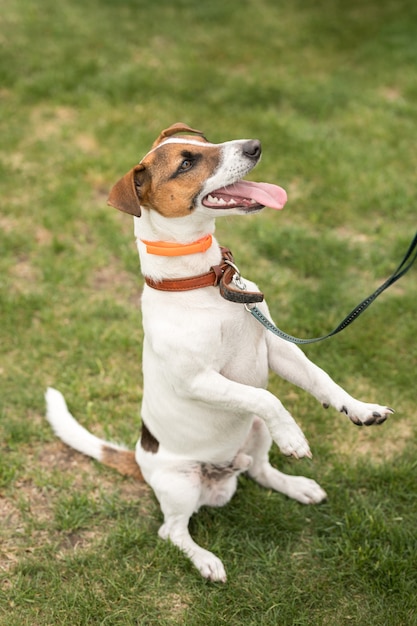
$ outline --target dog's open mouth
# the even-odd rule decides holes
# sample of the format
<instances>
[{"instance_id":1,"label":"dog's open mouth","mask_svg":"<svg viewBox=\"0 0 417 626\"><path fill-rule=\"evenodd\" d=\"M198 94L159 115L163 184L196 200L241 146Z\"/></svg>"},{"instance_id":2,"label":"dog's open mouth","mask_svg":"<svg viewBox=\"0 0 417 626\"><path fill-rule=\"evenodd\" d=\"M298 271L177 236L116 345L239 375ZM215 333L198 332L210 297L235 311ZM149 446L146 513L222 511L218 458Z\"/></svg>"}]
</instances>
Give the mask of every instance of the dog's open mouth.
<instances>
[{"instance_id":1,"label":"dog's open mouth","mask_svg":"<svg viewBox=\"0 0 417 626\"><path fill-rule=\"evenodd\" d=\"M249 211L259 209L265 206L275 209L282 209L287 201L287 195L284 189L278 186L267 183L257 183L241 180L228 186L213 191L203 198L202 204L207 207L216 209L239 208Z\"/></svg>"}]
</instances>

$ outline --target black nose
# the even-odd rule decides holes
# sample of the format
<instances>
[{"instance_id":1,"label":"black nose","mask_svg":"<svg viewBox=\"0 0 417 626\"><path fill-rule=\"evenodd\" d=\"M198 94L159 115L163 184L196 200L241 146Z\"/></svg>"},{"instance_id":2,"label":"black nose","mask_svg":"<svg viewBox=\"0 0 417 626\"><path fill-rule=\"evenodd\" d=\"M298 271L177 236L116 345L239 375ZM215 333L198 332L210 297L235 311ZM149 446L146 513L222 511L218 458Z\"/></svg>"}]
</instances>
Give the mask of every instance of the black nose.
<instances>
[{"instance_id":1,"label":"black nose","mask_svg":"<svg viewBox=\"0 0 417 626\"><path fill-rule=\"evenodd\" d=\"M262 150L261 146L261 142L258 140L249 140L244 143L243 147L243 151L244 155L252 159L258 159L261 155Z\"/></svg>"}]
</instances>

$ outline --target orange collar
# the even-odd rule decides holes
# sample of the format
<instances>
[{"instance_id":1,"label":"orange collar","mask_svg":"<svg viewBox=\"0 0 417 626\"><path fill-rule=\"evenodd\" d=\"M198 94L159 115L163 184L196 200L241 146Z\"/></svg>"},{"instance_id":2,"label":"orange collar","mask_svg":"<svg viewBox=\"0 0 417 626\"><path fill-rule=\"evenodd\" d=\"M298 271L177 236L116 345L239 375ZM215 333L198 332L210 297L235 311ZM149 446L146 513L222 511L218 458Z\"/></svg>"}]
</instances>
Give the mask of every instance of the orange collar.
<instances>
[{"instance_id":1,"label":"orange collar","mask_svg":"<svg viewBox=\"0 0 417 626\"><path fill-rule=\"evenodd\" d=\"M154 255L172 257L193 254L206 251L212 245L212 235L209 234L189 244L184 244L172 242L154 241L141 240L146 246L147 253Z\"/></svg>"}]
</instances>

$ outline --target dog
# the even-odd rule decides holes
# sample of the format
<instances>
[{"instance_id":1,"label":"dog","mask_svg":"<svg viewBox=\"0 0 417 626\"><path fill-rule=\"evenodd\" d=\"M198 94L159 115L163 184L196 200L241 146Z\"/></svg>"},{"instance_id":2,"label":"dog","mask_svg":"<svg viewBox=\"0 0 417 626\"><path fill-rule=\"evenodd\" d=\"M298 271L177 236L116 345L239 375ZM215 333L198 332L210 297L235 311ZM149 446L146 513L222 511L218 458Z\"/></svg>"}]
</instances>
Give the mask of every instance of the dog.
<instances>
[{"instance_id":1,"label":"dog","mask_svg":"<svg viewBox=\"0 0 417 626\"><path fill-rule=\"evenodd\" d=\"M224 506L236 491L238 476L244 472L261 485L305 504L320 503L327 495L315 481L305 477L285 475L271 466L267 455L273 441L284 455L311 457L309 445L301 429L279 400L266 389L269 369L313 395L326 408L332 406L358 425L381 424L393 411L389 407L365 403L353 398L307 358L299 348L269 332L247 312L248 302L258 301L260 310L270 319L268 309L256 285L240 277L230 252L220 247L213 235L216 217L254 214L267 206L281 210L287 201L286 192L278 186L242 180L261 159L261 143L257 140L235 140L217 144L209 142L201 132L179 122L162 132L143 159L115 184L110 193L108 204L134 216L134 230L145 283L142 298L142 312L144 328L142 426L141 436L134 452L104 441L85 430L71 415L60 392L52 388L46 390L47 418L56 434L68 445L122 472L145 480L152 488L160 504L164 520L158 535L178 546L204 577L212 581L226 581L225 567L217 556L196 544L188 530L189 519L203 505Z\"/></svg>"}]
</instances>

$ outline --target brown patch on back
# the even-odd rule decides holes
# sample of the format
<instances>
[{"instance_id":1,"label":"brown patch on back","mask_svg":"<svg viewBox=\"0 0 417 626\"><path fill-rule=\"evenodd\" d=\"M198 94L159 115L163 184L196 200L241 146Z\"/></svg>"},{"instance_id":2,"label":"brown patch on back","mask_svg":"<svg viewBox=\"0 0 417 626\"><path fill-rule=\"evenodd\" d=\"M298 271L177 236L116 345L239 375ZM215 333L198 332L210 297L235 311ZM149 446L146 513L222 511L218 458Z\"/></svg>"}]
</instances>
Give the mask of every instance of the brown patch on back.
<instances>
[{"instance_id":1,"label":"brown patch on back","mask_svg":"<svg viewBox=\"0 0 417 626\"><path fill-rule=\"evenodd\" d=\"M157 439L152 435L142 420L141 441L141 445L144 450L152 453L156 453L159 448L159 443Z\"/></svg>"},{"instance_id":2,"label":"brown patch on back","mask_svg":"<svg viewBox=\"0 0 417 626\"><path fill-rule=\"evenodd\" d=\"M135 478L137 480L144 481L142 473L136 461L134 451L116 449L109 446L103 446L101 462L107 466L117 470L121 474Z\"/></svg>"}]
</instances>

